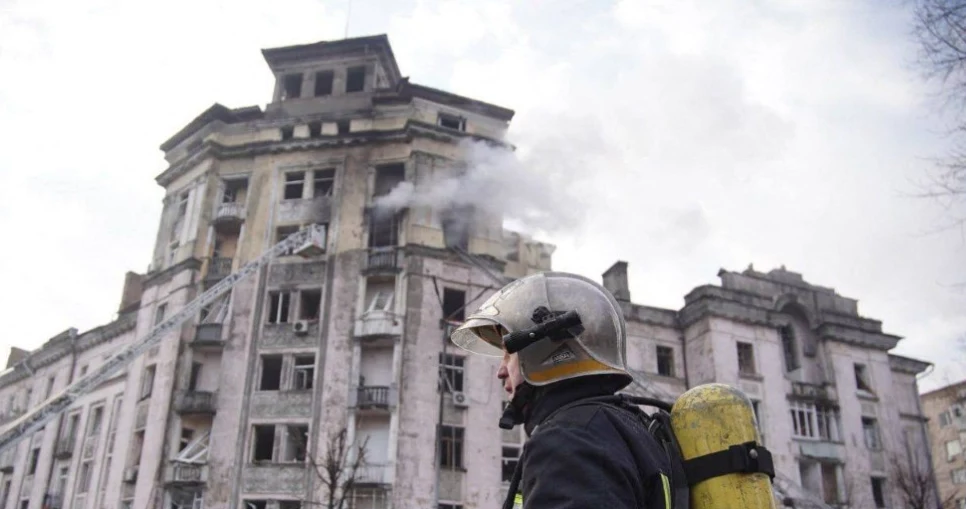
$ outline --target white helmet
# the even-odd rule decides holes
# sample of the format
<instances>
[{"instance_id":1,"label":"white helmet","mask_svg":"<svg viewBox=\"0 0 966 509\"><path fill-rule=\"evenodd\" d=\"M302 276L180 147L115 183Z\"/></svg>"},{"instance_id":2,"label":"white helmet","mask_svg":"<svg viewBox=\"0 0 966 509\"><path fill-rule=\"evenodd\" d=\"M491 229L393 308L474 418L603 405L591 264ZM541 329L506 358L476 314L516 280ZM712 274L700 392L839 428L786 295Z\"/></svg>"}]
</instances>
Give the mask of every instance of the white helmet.
<instances>
[{"instance_id":1,"label":"white helmet","mask_svg":"<svg viewBox=\"0 0 966 509\"><path fill-rule=\"evenodd\" d=\"M520 365L524 379L533 386L542 386L564 380L593 375L615 375L622 383L618 389L630 383L633 379L626 369L626 324L619 304L610 292L592 280L575 274L559 272L542 272L511 282L491 297L458 328L450 336L454 344L473 353L498 357L518 351Z\"/></svg>"}]
</instances>

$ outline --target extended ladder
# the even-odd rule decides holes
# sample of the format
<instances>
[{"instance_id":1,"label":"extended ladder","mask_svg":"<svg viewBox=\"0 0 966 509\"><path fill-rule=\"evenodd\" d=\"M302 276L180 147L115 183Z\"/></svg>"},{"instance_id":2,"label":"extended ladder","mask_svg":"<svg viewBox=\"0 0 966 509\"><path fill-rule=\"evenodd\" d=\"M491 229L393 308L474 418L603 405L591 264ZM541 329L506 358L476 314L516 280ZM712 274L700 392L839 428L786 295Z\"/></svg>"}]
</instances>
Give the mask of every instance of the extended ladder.
<instances>
[{"instance_id":1,"label":"extended ladder","mask_svg":"<svg viewBox=\"0 0 966 509\"><path fill-rule=\"evenodd\" d=\"M325 227L318 225L311 225L286 238L270 248L255 259L220 281L187 304L174 315L154 327L146 336L123 349L89 374L81 378L7 426L0 433L0 454L14 446L19 440L40 429L48 422L71 406L79 398L96 388L160 341L162 337L197 315L202 308L212 303L232 288L241 280L279 256L289 254L310 257L325 253Z\"/></svg>"}]
</instances>

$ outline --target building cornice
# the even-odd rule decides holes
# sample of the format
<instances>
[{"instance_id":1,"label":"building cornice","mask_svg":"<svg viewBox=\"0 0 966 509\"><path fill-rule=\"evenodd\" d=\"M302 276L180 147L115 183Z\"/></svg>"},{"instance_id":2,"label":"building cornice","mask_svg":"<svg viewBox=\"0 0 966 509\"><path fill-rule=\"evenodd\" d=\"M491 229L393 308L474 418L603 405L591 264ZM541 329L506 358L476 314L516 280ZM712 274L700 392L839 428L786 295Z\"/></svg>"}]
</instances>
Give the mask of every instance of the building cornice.
<instances>
[{"instance_id":1,"label":"building cornice","mask_svg":"<svg viewBox=\"0 0 966 509\"><path fill-rule=\"evenodd\" d=\"M202 265L202 261L193 257L189 257L182 261L165 269L151 273L146 274L142 283L142 288L145 289L168 282L178 273L184 270L200 270Z\"/></svg>"},{"instance_id":2,"label":"building cornice","mask_svg":"<svg viewBox=\"0 0 966 509\"><path fill-rule=\"evenodd\" d=\"M889 354L890 370L911 375L917 375L924 372L932 366L932 363L926 362L911 358L893 354Z\"/></svg>"}]
</instances>

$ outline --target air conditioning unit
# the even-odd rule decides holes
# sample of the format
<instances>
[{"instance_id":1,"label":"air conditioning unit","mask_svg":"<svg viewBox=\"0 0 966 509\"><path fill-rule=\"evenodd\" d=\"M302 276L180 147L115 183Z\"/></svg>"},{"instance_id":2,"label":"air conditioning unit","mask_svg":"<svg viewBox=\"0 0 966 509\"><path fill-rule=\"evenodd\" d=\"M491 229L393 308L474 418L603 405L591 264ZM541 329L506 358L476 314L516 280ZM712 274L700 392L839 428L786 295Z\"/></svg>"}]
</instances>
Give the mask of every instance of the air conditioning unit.
<instances>
[{"instance_id":1,"label":"air conditioning unit","mask_svg":"<svg viewBox=\"0 0 966 509\"><path fill-rule=\"evenodd\" d=\"M293 328L294 332L298 335L304 335L308 333L309 327L309 321L305 320L299 320L293 323Z\"/></svg>"},{"instance_id":2,"label":"air conditioning unit","mask_svg":"<svg viewBox=\"0 0 966 509\"><path fill-rule=\"evenodd\" d=\"M452 400L455 407L460 408L467 408L469 405L469 401L468 397L464 392L460 392L454 391L452 394Z\"/></svg>"}]
</instances>

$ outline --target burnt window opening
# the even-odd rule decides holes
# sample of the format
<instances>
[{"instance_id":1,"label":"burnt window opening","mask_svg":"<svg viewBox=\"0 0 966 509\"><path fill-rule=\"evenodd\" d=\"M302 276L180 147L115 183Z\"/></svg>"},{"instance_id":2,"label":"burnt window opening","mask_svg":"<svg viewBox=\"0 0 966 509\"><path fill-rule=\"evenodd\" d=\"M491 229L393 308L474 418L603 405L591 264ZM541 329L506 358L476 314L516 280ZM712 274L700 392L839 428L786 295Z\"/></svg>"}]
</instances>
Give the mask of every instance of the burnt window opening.
<instances>
[{"instance_id":1,"label":"burnt window opening","mask_svg":"<svg viewBox=\"0 0 966 509\"><path fill-rule=\"evenodd\" d=\"M282 356L263 356L259 390L266 391L275 391L280 390L282 366Z\"/></svg>"},{"instance_id":2,"label":"burnt window opening","mask_svg":"<svg viewBox=\"0 0 966 509\"><path fill-rule=\"evenodd\" d=\"M674 375L674 353L673 348L665 346L656 346L657 370L658 374L662 376L673 377Z\"/></svg>"},{"instance_id":3,"label":"burnt window opening","mask_svg":"<svg viewBox=\"0 0 966 509\"><path fill-rule=\"evenodd\" d=\"M309 138L318 138L322 136L322 122L311 122L308 124L309 134Z\"/></svg>"},{"instance_id":4,"label":"burnt window opening","mask_svg":"<svg viewBox=\"0 0 966 509\"><path fill-rule=\"evenodd\" d=\"M320 315L321 295L321 290L304 290L300 292L299 315L299 319L304 320L318 320Z\"/></svg>"},{"instance_id":5,"label":"burnt window opening","mask_svg":"<svg viewBox=\"0 0 966 509\"><path fill-rule=\"evenodd\" d=\"M447 248L457 248L467 252L469 248L470 228L473 220L474 210L472 206L466 205L457 205L445 211L440 214L440 220L443 231L444 243Z\"/></svg>"},{"instance_id":6,"label":"burnt window opening","mask_svg":"<svg viewBox=\"0 0 966 509\"><path fill-rule=\"evenodd\" d=\"M299 231L299 226L292 225L288 226L281 226L276 229L276 243L280 242L295 233ZM285 255L290 255L294 253L295 248L294 246L282 254Z\"/></svg>"},{"instance_id":7,"label":"burnt window opening","mask_svg":"<svg viewBox=\"0 0 966 509\"><path fill-rule=\"evenodd\" d=\"M305 181L305 172L293 172L285 174L285 181L283 199L287 200L294 199L301 199L303 196L303 192Z\"/></svg>"},{"instance_id":8,"label":"burnt window opening","mask_svg":"<svg viewBox=\"0 0 966 509\"><path fill-rule=\"evenodd\" d=\"M294 135L294 127L292 126L280 127L281 139L284 141L293 139Z\"/></svg>"},{"instance_id":9,"label":"burnt window opening","mask_svg":"<svg viewBox=\"0 0 966 509\"><path fill-rule=\"evenodd\" d=\"M278 503L278 509L304 509L301 501L295 500L279 500Z\"/></svg>"},{"instance_id":10,"label":"burnt window opening","mask_svg":"<svg viewBox=\"0 0 966 509\"><path fill-rule=\"evenodd\" d=\"M295 356L293 372L293 390L309 390L313 389L315 370L315 355Z\"/></svg>"},{"instance_id":11,"label":"burnt window opening","mask_svg":"<svg viewBox=\"0 0 966 509\"><path fill-rule=\"evenodd\" d=\"M270 295L268 323L272 324L283 323L288 323L290 320L291 294L288 292L271 292Z\"/></svg>"},{"instance_id":12,"label":"burnt window opening","mask_svg":"<svg viewBox=\"0 0 966 509\"><path fill-rule=\"evenodd\" d=\"M405 180L405 163L394 163L390 164L377 166L375 170L375 177L373 193L373 197L376 198L387 195L399 184Z\"/></svg>"},{"instance_id":13,"label":"burnt window opening","mask_svg":"<svg viewBox=\"0 0 966 509\"><path fill-rule=\"evenodd\" d=\"M867 365L855 363L854 366L854 373L857 390L873 393L868 370Z\"/></svg>"},{"instance_id":14,"label":"burnt window opening","mask_svg":"<svg viewBox=\"0 0 966 509\"><path fill-rule=\"evenodd\" d=\"M366 72L366 68L362 66L352 67L347 70L346 87L346 92L348 93L364 91Z\"/></svg>"},{"instance_id":15,"label":"burnt window opening","mask_svg":"<svg viewBox=\"0 0 966 509\"><path fill-rule=\"evenodd\" d=\"M445 320L456 321L461 322L465 320L465 311L466 299L464 291L450 288L444 288L443 295L443 314Z\"/></svg>"},{"instance_id":16,"label":"burnt window opening","mask_svg":"<svg viewBox=\"0 0 966 509\"><path fill-rule=\"evenodd\" d=\"M335 175L335 168L327 168L313 171L313 197L331 196L333 192Z\"/></svg>"},{"instance_id":17,"label":"burnt window opening","mask_svg":"<svg viewBox=\"0 0 966 509\"><path fill-rule=\"evenodd\" d=\"M439 361L441 368L441 377L440 384L443 392L463 392L464 382L465 358L462 356L450 354L439 354Z\"/></svg>"},{"instance_id":18,"label":"burnt window opening","mask_svg":"<svg viewBox=\"0 0 966 509\"><path fill-rule=\"evenodd\" d=\"M440 462L442 467L450 469L459 469L463 468L463 453L464 427L444 426L440 426L440 446L439 450L441 455Z\"/></svg>"},{"instance_id":19,"label":"burnt window opening","mask_svg":"<svg viewBox=\"0 0 966 509\"><path fill-rule=\"evenodd\" d=\"M243 509L267 509L267 500L245 500L243 504Z\"/></svg>"},{"instance_id":20,"label":"burnt window opening","mask_svg":"<svg viewBox=\"0 0 966 509\"><path fill-rule=\"evenodd\" d=\"M754 357L753 344L742 342L737 342L737 352L738 368L739 374L747 374L752 375L756 373Z\"/></svg>"},{"instance_id":21,"label":"burnt window opening","mask_svg":"<svg viewBox=\"0 0 966 509\"><path fill-rule=\"evenodd\" d=\"M252 458L253 462L265 461L272 462L275 443L275 425L254 425L253 442L254 440Z\"/></svg>"},{"instance_id":22,"label":"burnt window opening","mask_svg":"<svg viewBox=\"0 0 966 509\"><path fill-rule=\"evenodd\" d=\"M786 371L793 371L799 368L798 358L796 348L796 341L793 329L791 325L785 325L778 328L781 341Z\"/></svg>"},{"instance_id":23,"label":"burnt window opening","mask_svg":"<svg viewBox=\"0 0 966 509\"><path fill-rule=\"evenodd\" d=\"M302 89L303 75L300 73L296 74L288 74L283 77L283 95L282 100L295 99L301 96Z\"/></svg>"},{"instance_id":24,"label":"burnt window opening","mask_svg":"<svg viewBox=\"0 0 966 509\"><path fill-rule=\"evenodd\" d=\"M197 391L198 383L203 365L202 363L194 362L192 365L188 384L187 391Z\"/></svg>"},{"instance_id":25,"label":"burnt window opening","mask_svg":"<svg viewBox=\"0 0 966 509\"><path fill-rule=\"evenodd\" d=\"M340 135L344 135L350 132L350 120L340 120L336 122L337 126L337 133Z\"/></svg>"},{"instance_id":26,"label":"burnt window opening","mask_svg":"<svg viewBox=\"0 0 966 509\"><path fill-rule=\"evenodd\" d=\"M308 442L308 426L304 425L289 425L286 429L285 452L284 450L283 461L288 462L305 462Z\"/></svg>"},{"instance_id":27,"label":"burnt window opening","mask_svg":"<svg viewBox=\"0 0 966 509\"><path fill-rule=\"evenodd\" d=\"M465 127L466 123L465 119L455 115L444 113L439 113L437 121L438 125L445 128L461 131L465 131Z\"/></svg>"},{"instance_id":28,"label":"burnt window opening","mask_svg":"<svg viewBox=\"0 0 966 509\"><path fill-rule=\"evenodd\" d=\"M314 96L318 97L331 95L333 91L334 71L321 71L316 73L315 74Z\"/></svg>"},{"instance_id":29,"label":"burnt window opening","mask_svg":"<svg viewBox=\"0 0 966 509\"><path fill-rule=\"evenodd\" d=\"M248 181L248 178L223 180L222 203L239 203L243 201L244 194L247 189Z\"/></svg>"}]
</instances>

